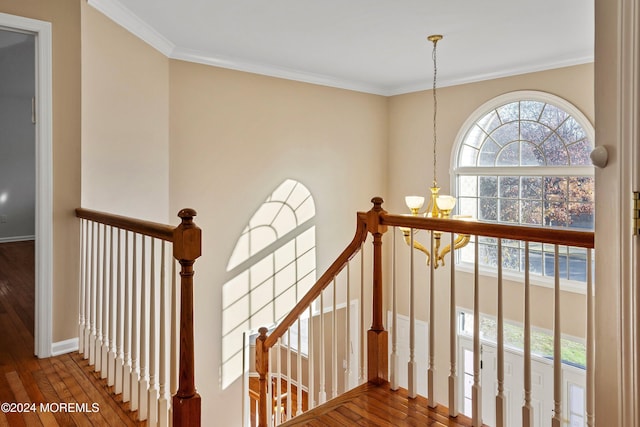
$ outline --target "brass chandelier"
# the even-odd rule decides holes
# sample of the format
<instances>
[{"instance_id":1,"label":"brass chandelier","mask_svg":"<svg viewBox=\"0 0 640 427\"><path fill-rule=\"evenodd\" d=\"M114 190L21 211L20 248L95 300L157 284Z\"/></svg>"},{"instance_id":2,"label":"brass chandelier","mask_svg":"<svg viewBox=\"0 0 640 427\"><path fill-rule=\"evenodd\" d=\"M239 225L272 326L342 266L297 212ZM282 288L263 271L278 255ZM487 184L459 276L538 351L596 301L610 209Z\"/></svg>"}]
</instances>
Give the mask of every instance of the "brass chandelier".
<instances>
[{"instance_id":1,"label":"brass chandelier","mask_svg":"<svg viewBox=\"0 0 640 427\"><path fill-rule=\"evenodd\" d=\"M456 199L452 196L439 194L440 188L437 182L437 73L437 45L438 41L443 40L443 35L429 35L427 39L433 43L433 50L432 54L433 66L433 87L432 89L433 99L433 181L430 190L431 194L429 203L424 213L420 215L420 209L424 206L425 198L421 196L405 196L405 202L411 213L411 215L416 216L422 215L426 217L437 218L450 218L453 209L456 203ZM451 243L440 250L442 232L437 231L433 231L434 245L433 250L435 254L434 269L441 265L444 266L444 259L447 253L451 252ZM411 230L408 228L401 227L405 242L414 248L426 254L427 258L427 265L429 265L432 257L430 251L411 236ZM456 237L453 243L455 249L461 248L467 245L470 240L470 235L462 234Z\"/></svg>"}]
</instances>

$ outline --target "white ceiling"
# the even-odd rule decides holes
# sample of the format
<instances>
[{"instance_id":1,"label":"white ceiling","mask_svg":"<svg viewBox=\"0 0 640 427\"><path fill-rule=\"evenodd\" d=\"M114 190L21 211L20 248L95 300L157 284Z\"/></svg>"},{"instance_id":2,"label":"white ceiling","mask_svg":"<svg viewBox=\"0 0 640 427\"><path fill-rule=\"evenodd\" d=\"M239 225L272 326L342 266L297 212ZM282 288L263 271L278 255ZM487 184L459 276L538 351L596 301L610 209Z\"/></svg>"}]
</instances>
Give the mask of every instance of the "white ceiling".
<instances>
[{"instance_id":1,"label":"white ceiling","mask_svg":"<svg viewBox=\"0 0 640 427\"><path fill-rule=\"evenodd\" d=\"M438 45L438 87L590 62L593 61L594 37L594 0L254 0L89 0L90 4L170 57L274 76L385 95L404 93L429 88L432 84L432 44L425 39L429 34L444 34L444 39Z\"/></svg>"}]
</instances>

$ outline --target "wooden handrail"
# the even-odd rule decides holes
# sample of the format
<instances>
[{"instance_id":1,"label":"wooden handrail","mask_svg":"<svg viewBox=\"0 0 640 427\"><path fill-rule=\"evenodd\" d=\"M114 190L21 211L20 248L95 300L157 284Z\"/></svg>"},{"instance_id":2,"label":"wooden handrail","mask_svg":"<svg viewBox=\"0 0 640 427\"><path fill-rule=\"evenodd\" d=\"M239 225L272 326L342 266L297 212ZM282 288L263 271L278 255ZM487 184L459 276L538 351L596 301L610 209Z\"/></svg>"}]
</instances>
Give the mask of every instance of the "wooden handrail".
<instances>
[{"instance_id":1,"label":"wooden handrail","mask_svg":"<svg viewBox=\"0 0 640 427\"><path fill-rule=\"evenodd\" d=\"M148 221L107 213L78 207L75 211L78 218L84 219L126 230L153 237L168 241L173 241L173 237L174 227L169 225Z\"/></svg>"},{"instance_id":2,"label":"wooden handrail","mask_svg":"<svg viewBox=\"0 0 640 427\"><path fill-rule=\"evenodd\" d=\"M491 223L459 219L429 218L417 216L402 215L382 213L380 217L380 223L385 225L446 232L453 232L459 234L479 235L489 237L572 246L586 248L594 248L594 232L589 232L547 227L539 227Z\"/></svg>"},{"instance_id":3,"label":"wooden handrail","mask_svg":"<svg viewBox=\"0 0 640 427\"><path fill-rule=\"evenodd\" d=\"M278 339L284 336L286 332L296 321L315 299L318 298L323 290L332 283L333 278L338 274L355 255L367 237L366 213L357 212L357 220L356 231L352 240L338 257L312 287L264 341L263 346L265 352L275 345Z\"/></svg>"},{"instance_id":4,"label":"wooden handrail","mask_svg":"<svg viewBox=\"0 0 640 427\"><path fill-rule=\"evenodd\" d=\"M201 399L195 388L194 336L193 315L193 279L194 273L193 266L196 260L201 254L201 230L193 221L197 211L190 209L183 209L177 214L181 219L181 223L177 227L83 208L76 208L76 217L83 219L167 241L172 242L174 258L181 264L180 325L180 345L179 378L178 390L172 399L173 427L199 427L201 423Z\"/></svg>"}]
</instances>

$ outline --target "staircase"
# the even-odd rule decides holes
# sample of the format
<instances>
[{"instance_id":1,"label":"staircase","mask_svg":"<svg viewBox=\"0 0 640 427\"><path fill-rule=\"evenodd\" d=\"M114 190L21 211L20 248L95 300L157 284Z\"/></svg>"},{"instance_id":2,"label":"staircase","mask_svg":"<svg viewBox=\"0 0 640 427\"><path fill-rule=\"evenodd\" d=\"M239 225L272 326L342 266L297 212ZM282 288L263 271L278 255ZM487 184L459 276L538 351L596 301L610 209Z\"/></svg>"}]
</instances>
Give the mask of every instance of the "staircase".
<instances>
[{"instance_id":1,"label":"staircase","mask_svg":"<svg viewBox=\"0 0 640 427\"><path fill-rule=\"evenodd\" d=\"M497 335L495 400L489 407L496 426L534 426L535 417L542 417L543 425L562 426L568 412L562 378L561 335L561 248L577 248L585 253L587 274L585 298L586 388L583 418L588 426L594 425L593 364L594 360L592 256L594 233L562 229L536 228L451 219L387 214L382 208L382 198L374 198L371 211L356 213L356 232L351 242L309 291L276 327L260 329L255 348L255 365L258 378L258 423L260 427L303 425L346 425L363 422L397 425L422 425L428 420L447 425L481 426L483 418L481 371L481 350L480 321L473 322L472 373L462 371L459 362L461 355L457 345L459 288L472 295L473 319L480 319L480 296L482 291L479 268L479 239L484 238L496 239L498 247L497 276L493 285L497 288ZM532 383L531 318L534 311L531 301L530 245L550 245L555 250L552 301L553 309L552 414L540 411L533 397L537 391ZM505 366L504 310L503 246L522 240L525 267L521 284L524 340L522 390L509 390ZM420 250L437 256L427 258L426 289L420 287L416 274L423 270L414 263L414 233L424 229L431 237L431 246ZM463 281L454 261L457 251L470 240L476 259L471 278ZM409 317L409 350L398 348L398 304ZM298 393L308 393L308 411L292 410L290 387L281 384L295 385ZM460 404L461 376L469 380L468 402L470 418L464 417ZM400 268L397 241L406 241L408 247L402 256L411 260L408 271ZM521 418L509 421L515 405L521 404L508 399L509 394L522 393L525 401L517 411ZM408 353L405 390L401 386L400 353ZM427 319L428 334L416 337L416 318ZM385 232L392 239L391 249L383 259L382 243ZM449 252L449 271L435 271L444 257ZM428 354L422 359L418 359L418 347L427 341ZM448 312L447 321L436 325L436 312ZM299 351L303 334L308 341L308 355ZM390 313L390 335L383 321L385 309ZM436 371L437 363L448 366L448 374ZM451 243L439 252L440 239ZM446 354L447 360L436 360L436 354ZM436 331L449 338L436 340ZM364 245L369 235L371 239L370 250Z\"/></svg>"}]
</instances>

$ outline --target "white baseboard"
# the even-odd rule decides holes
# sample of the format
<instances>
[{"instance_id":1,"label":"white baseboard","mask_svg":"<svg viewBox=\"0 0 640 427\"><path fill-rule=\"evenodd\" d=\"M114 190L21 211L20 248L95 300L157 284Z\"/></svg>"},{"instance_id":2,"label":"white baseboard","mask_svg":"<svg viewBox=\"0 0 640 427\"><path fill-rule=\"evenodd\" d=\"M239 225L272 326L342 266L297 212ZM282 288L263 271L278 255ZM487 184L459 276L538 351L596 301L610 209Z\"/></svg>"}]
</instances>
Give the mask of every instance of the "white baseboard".
<instances>
[{"instance_id":1,"label":"white baseboard","mask_svg":"<svg viewBox=\"0 0 640 427\"><path fill-rule=\"evenodd\" d=\"M78 338L74 338L63 341L57 342L52 343L51 354L52 356L56 356L76 351L79 349L79 342Z\"/></svg>"},{"instance_id":2,"label":"white baseboard","mask_svg":"<svg viewBox=\"0 0 640 427\"><path fill-rule=\"evenodd\" d=\"M28 241L35 240L35 235L30 235L26 236L18 236L4 237L0 237L0 243L8 243L24 241Z\"/></svg>"}]
</instances>

